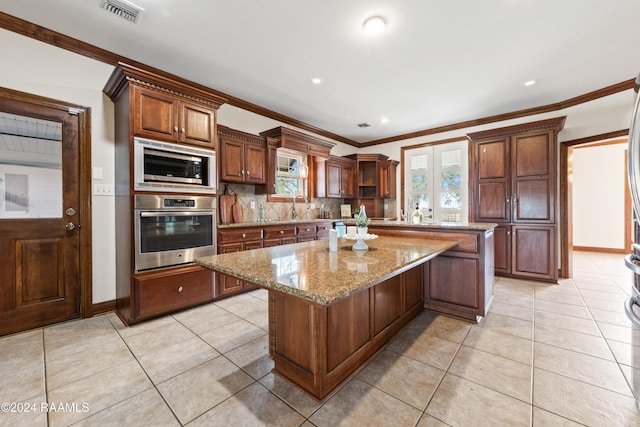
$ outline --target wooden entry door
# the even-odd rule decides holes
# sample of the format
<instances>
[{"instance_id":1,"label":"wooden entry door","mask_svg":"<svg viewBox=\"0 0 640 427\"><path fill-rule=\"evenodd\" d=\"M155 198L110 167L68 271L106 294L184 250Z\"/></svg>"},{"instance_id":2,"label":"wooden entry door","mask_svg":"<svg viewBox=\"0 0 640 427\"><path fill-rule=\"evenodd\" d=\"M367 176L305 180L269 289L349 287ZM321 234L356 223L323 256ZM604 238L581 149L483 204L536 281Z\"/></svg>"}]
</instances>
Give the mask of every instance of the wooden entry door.
<instances>
[{"instance_id":1,"label":"wooden entry door","mask_svg":"<svg viewBox=\"0 0 640 427\"><path fill-rule=\"evenodd\" d=\"M80 128L78 112L41 103L25 102L12 92L7 98L0 92L0 335L6 334L74 318L81 316L81 246L80 231L89 203L80 204Z\"/></svg>"}]
</instances>

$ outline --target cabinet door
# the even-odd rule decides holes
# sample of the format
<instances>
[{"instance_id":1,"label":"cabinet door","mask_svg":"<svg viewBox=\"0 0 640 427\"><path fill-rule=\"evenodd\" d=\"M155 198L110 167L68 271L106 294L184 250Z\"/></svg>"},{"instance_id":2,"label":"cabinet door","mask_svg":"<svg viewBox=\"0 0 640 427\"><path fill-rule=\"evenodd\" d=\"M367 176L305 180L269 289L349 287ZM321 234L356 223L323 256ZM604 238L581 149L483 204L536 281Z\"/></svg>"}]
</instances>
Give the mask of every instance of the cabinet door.
<instances>
[{"instance_id":1,"label":"cabinet door","mask_svg":"<svg viewBox=\"0 0 640 427\"><path fill-rule=\"evenodd\" d=\"M221 139L220 144L220 180L230 182L243 182L244 176L243 172L244 170L244 144L237 141L225 139Z\"/></svg>"},{"instance_id":2,"label":"cabinet door","mask_svg":"<svg viewBox=\"0 0 640 427\"><path fill-rule=\"evenodd\" d=\"M139 87L134 87L134 109L133 113L134 125L134 134L140 136L166 141L173 142L177 141L178 122L178 112L179 104L176 98L161 92Z\"/></svg>"},{"instance_id":3,"label":"cabinet door","mask_svg":"<svg viewBox=\"0 0 640 427\"><path fill-rule=\"evenodd\" d=\"M512 273L515 274L528 277L555 280L557 279L557 269L555 235L555 228L551 226L519 225L512 226Z\"/></svg>"},{"instance_id":4,"label":"cabinet door","mask_svg":"<svg viewBox=\"0 0 640 427\"><path fill-rule=\"evenodd\" d=\"M355 166L351 166L343 165L341 169L341 178L342 196L340 197L347 198L351 198L356 196L355 191Z\"/></svg>"},{"instance_id":5,"label":"cabinet door","mask_svg":"<svg viewBox=\"0 0 640 427\"><path fill-rule=\"evenodd\" d=\"M342 198L342 167L338 165L327 162L326 165L327 197L334 198Z\"/></svg>"},{"instance_id":6,"label":"cabinet door","mask_svg":"<svg viewBox=\"0 0 640 427\"><path fill-rule=\"evenodd\" d=\"M511 209L511 195L509 165L509 138L500 139L477 143L475 150L477 172L475 193L475 221L482 222L509 222Z\"/></svg>"},{"instance_id":7,"label":"cabinet door","mask_svg":"<svg viewBox=\"0 0 640 427\"><path fill-rule=\"evenodd\" d=\"M511 227L507 225L500 225L494 229L494 252L495 272L506 274L511 274Z\"/></svg>"},{"instance_id":8,"label":"cabinet door","mask_svg":"<svg viewBox=\"0 0 640 427\"><path fill-rule=\"evenodd\" d=\"M396 194L395 187L396 180L395 179L396 168L392 164L392 162L387 160L387 161L377 161L378 175L378 197L385 198L395 198Z\"/></svg>"},{"instance_id":9,"label":"cabinet door","mask_svg":"<svg viewBox=\"0 0 640 427\"><path fill-rule=\"evenodd\" d=\"M512 203L513 215L513 222L524 222L553 223L555 219L555 147L553 131L543 131L541 132L532 132L512 137L512 183L513 199Z\"/></svg>"},{"instance_id":10,"label":"cabinet door","mask_svg":"<svg viewBox=\"0 0 640 427\"><path fill-rule=\"evenodd\" d=\"M257 184L262 184L266 183L266 147L258 146L251 144L247 144L245 147L245 181Z\"/></svg>"},{"instance_id":11,"label":"cabinet door","mask_svg":"<svg viewBox=\"0 0 640 427\"><path fill-rule=\"evenodd\" d=\"M180 116L179 141L186 143L206 146L210 148L214 147L215 117L215 111L193 103L180 101Z\"/></svg>"}]
</instances>

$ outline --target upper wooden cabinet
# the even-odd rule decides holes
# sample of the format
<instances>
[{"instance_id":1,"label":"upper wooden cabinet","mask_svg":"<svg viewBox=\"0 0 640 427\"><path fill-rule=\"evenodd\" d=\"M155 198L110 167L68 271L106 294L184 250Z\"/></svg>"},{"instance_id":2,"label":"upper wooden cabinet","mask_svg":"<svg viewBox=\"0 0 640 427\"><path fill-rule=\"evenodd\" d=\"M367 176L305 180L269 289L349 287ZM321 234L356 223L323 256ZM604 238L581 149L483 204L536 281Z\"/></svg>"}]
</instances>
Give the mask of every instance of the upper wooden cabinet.
<instances>
[{"instance_id":1,"label":"upper wooden cabinet","mask_svg":"<svg viewBox=\"0 0 640 427\"><path fill-rule=\"evenodd\" d=\"M495 232L495 271L500 274L554 281L558 278L556 253L557 241L556 209L557 135L564 125L565 116L521 125L469 134L470 144L470 165L471 221L500 223Z\"/></svg>"},{"instance_id":2,"label":"upper wooden cabinet","mask_svg":"<svg viewBox=\"0 0 640 427\"><path fill-rule=\"evenodd\" d=\"M355 161L347 158L335 156L331 156L328 160L317 162L316 173L316 188L315 197L340 198L351 198L355 197Z\"/></svg>"},{"instance_id":3,"label":"upper wooden cabinet","mask_svg":"<svg viewBox=\"0 0 640 427\"><path fill-rule=\"evenodd\" d=\"M266 183L266 155L267 151L265 138L239 131L223 126L219 126L218 130L220 154L220 181L230 182L264 184Z\"/></svg>"},{"instance_id":4,"label":"upper wooden cabinet","mask_svg":"<svg viewBox=\"0 0 640 427\"><path fill-rule=\"evenodd\" d=\"M181 98L177 96L144 87L135 87L133 100L134 104L134 135L168 141L213 147L215 142L214 136L216 117L216 110Z\"/></svg>"},{"instance_id":5,"label":"upper wooden cabinet","mask_svg":"<svg viewBox=\"0 0 640 427\"><path fill-rule=\"evenodd\" d=\"M399 162L392 160L378 160L376 164L378 176L378 197L383 198L389 198L396 199L396 169Z\"/></svg>"},{"instance_id":6,"label":"upper wooden cabinet","mask_svg":"<svg viewBox=\"0 0 640 427\"><path fill-rule=\"evenodd\" d=\"M116 105L116 120L120 122L118 132L122 132L122 137L139 136L161 141L190 144L215 148L216 116L217 110L226 100L207 90L194 86L178 78L152 72L119 62L105 86L104 91ZM119 102L123 98L127 102Z\"/></svg>"}]
</instances>

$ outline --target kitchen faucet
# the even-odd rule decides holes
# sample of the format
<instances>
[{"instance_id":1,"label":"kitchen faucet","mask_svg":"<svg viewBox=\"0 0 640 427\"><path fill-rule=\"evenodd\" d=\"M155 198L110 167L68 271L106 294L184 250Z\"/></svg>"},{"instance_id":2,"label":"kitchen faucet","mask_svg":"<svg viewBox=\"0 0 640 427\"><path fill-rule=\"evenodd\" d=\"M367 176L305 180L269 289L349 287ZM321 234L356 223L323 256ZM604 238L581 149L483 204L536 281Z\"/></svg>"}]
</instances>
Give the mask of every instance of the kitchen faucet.
<instances>
[{"instance_id":1,"label":"kitchen faucet","mask_svg":"<svg viewBox=\"0 0 640 427\"><path fill-rule=\"evenodd\" d=\"M298 195L293 197L293 205L291 215L292 213L292 218L293 220L297 219L296 203L296 199L300 197L306 202L304 203L308 203L308 201L306 197L302 195Z\"/></svg>"}]
</instances>

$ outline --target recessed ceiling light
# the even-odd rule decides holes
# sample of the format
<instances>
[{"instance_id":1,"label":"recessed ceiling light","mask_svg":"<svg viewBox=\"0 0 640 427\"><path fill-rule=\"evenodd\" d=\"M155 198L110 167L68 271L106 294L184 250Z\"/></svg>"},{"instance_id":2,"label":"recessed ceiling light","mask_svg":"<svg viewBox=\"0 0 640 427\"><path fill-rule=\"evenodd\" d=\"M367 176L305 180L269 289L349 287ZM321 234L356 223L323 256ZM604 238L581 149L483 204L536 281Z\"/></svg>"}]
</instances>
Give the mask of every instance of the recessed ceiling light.
<instances>
[{"instance_id":1,"label":"recessed ceiling light","mask_svg":"<svg viewBox=\"0 0 640 427\"><path fill-rule=\"evenodd\" d=\"M528 80L523 83L523 86L527 87L535 85L537 82L537 80L533 79L532 80Z\"/></svg>"},{"instance_id":2,"label":"recessed ceiling light","mask_svg":"<svg viewBox=\"0 0 640 427\"><path fill-rule=\"evenodd\" d=\"M363 32L368 36L373 37L381 35L385 31L386 27L386 23L384 19L380 16L374 16L365 20L363 24Z\"/></svg>"},{"instance_id":3,"label":"recessed ceiling light","mask_svg":"<svg viewBox=\"0 0 640 427\"><path fill-rule=\"evenodd\" d=\"M385 116L380 119L380 123L383 124L387 124L389 122L389 118Z\"/></svg>"},{"instance_id":4,"label":"recessed ceiling light","mask_svg":"<svg viewBox=\"0 0 640 427\"><path fill-rule=\"evenodd\" d=\"M309 79L310 82L315 85L320 85L324 83L324 79L320 77L313 77Z\"/></svg>"}]
</instances>

